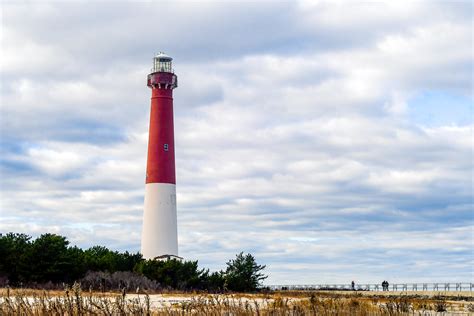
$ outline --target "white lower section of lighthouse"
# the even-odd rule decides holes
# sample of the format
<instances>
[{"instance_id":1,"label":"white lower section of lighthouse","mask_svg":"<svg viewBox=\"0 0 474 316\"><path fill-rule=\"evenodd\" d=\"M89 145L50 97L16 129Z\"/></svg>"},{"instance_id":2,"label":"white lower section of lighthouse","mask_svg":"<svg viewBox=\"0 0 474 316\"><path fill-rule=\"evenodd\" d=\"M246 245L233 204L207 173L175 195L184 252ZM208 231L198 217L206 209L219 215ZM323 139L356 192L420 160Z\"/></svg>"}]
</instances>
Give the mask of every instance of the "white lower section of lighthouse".
<instances>
[{"instance_id":1,"label":"white lower section of lighthouse","mask_svg":"<svg viewBox=\"0 0 474 316\"><path fill-rule=\"evenodd\" d=\"M145 259L153 259L159 256L178 256L177 225L176 194L176 185L167 183L147 183L146 186L142 236L141 253Z\"/></svg>"}]
</instances>

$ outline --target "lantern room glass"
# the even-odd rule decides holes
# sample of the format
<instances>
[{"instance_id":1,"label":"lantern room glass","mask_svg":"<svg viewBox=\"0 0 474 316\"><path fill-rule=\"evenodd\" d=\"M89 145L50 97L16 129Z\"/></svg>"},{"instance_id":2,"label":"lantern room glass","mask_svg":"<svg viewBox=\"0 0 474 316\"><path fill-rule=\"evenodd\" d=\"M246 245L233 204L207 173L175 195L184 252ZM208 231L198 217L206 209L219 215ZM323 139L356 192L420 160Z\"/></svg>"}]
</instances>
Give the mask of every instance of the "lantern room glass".
<instances>
[{"instance_id":1,"label":"lantern room glass","mask_svg":"<svg viewBox=\"0 0 474 316\"><path fill-rule=\"evenodd\" d=\"M153 72L167 72L172 73L172 62L170 58L154 58L154 65Z\"/></svg>"}]
</instances>

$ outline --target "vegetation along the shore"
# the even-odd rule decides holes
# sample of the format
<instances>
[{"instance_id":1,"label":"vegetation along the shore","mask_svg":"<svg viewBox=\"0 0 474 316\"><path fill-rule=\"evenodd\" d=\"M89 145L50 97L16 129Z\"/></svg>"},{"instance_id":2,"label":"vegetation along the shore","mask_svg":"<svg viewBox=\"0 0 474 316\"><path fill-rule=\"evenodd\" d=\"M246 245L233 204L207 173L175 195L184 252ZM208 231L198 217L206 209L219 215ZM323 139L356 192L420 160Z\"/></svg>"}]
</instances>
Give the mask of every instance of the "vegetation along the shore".
<instances>
[{"instance_id":1,"label":"vegetation along the shore","mask_svg":"<svg viewBox=\"0 0 474 316\"><path fill-rule=\"evenodd\" d=\"M140 253L134 253L113 251L101 246L95 246L84 250L75 246L71 246L65 236L46 233L33 240L29 235L14 233L0 234L0 286L17 286L39 288L61 288L76 281L80 282L84 288L104 291L125 288L129 290L139 288L143 290L159 290L166 289L186 291L197 290L212 292L232 291L247 292L257 290L266 277L263 273L265 266L257 264L255 258L250 254L238 253L234 259L228 261L224 270L212 272L207 269L199 268L198 261L182 261L174 259L166 260L145 260Z\"/></svg>"}]
</instances>

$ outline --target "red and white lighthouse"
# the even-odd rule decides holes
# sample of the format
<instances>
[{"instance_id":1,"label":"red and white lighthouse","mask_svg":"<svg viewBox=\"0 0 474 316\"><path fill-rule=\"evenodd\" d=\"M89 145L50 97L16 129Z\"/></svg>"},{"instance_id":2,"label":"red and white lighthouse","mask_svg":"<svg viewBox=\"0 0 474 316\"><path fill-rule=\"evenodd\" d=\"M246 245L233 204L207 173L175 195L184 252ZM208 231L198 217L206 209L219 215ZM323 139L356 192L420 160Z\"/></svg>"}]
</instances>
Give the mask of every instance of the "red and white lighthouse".
<instances>
[{"instance_id":1,"label":"red and white lighthouse","mask_svg":"<svg viewBox=\"0 0 474 316\"><path fill-rule=\"evenodd\" d=\"M146 175L146 183L143 224L141 250L144 259L178 257L177 224L176 193L175 158L173 112L173 89L177 87L177 77L172 70L172 58L163 53L159 53L153 59L153 66L147 80L147 86L152 89L147 164Z\"/></svg>"}]
</instances>

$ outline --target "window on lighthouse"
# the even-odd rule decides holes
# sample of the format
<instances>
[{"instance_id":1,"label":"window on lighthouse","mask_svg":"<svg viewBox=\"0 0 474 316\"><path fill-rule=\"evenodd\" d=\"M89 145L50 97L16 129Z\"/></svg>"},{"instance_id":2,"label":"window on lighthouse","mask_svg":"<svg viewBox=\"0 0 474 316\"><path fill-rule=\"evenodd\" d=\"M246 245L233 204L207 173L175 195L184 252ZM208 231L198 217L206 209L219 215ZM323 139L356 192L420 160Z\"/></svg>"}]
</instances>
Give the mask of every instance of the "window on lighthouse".
<instances>
[{"instance_id":1,"label":"window on lighthouse","mask_svg":"<svg viewBox=\"0 0 474 316\"><path fill-rule=\"evenodd\" d=\"M164 151L168 151L169 149L168 144L164 144Z\"/></svg>"}]
</instances>

